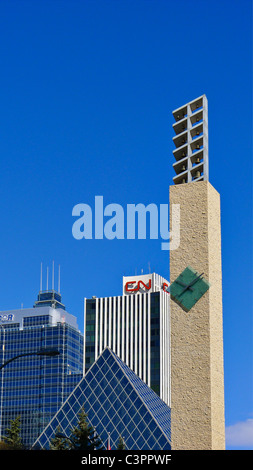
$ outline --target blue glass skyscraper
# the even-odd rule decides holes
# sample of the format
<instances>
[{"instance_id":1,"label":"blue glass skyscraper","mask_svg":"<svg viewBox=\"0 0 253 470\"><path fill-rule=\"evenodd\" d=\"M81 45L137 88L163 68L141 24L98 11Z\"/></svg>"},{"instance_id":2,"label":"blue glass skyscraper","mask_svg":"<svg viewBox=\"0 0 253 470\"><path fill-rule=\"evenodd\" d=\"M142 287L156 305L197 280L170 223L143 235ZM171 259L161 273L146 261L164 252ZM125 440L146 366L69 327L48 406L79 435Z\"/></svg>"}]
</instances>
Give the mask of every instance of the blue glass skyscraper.
<instances>
[{"instance_id":1,"label":"blue glass skyscraper","mask_svg":"<svg viewBox=\"0 0 253 470\"><path fill-rule=\"evenodd\" d=\"M34 442L83 376L83 336L78 329L76 318L67 312L61 300L61 295L52 289L51 291L40 292L33 308L0 312L0 364L20 354L35 352L45 347L53 347L59 349L60 355L55 357L36 356L30 356L18 359L9 364L0 371L0 441L10 424L10 420L20 416L21 420L21 437L24 445L29 448Z\"/></svg>"}]
</instances>

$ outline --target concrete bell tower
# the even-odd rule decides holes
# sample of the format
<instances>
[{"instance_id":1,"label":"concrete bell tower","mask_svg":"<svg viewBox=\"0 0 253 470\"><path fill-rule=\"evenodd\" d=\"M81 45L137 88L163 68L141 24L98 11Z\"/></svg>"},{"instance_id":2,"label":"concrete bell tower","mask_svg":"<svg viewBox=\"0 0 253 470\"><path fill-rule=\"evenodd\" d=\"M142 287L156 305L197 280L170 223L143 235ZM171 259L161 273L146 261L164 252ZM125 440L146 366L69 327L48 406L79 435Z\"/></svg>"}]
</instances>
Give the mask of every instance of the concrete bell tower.
<instances>
[{"instance_id":1,"label":"concrete bell tower","mask_svg":"<svg viewBox=\"0 0 253 470\"><path fill-rule=\"evenodd\" d=\"M171 313L171 372L172 450L204 450L225 449L224 399L223 343L222 297L221 246L220 209L220 197L218 193L208 181L208 124L207 99L204 95L173 111L175 121L173 128L176 135L173 139L176 148L173 152L176 161L173 165L176 175L173 179L174 185L170 187L170 215L174 204L180 204L180 246L175 250L170 251Z\"/></svg>"}]
</instances>

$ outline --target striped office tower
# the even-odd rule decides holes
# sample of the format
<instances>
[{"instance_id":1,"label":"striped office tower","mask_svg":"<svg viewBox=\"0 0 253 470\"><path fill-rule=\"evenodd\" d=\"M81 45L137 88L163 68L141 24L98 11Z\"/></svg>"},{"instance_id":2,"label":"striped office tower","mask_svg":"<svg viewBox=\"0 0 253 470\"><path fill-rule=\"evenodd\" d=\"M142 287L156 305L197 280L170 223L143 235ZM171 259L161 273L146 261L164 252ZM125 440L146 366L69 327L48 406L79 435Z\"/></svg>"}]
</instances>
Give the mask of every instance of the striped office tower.
<instances>
[{"instance_id":1,"label":"striped office tower","mask_svg":"<svg viewBox=\"0 0 253 470\"><path fill-rule=\"evenodd\" d=\"M169 405L170 401L170 306L169 302L170 296L168 290L169 284L167 280L156 274L152 273L139 276L123 277L123 295L111 297L85 299L85 309L84 368L85 373L107 346L111 349L150 387Z\"/></svg>"}]
</instances>

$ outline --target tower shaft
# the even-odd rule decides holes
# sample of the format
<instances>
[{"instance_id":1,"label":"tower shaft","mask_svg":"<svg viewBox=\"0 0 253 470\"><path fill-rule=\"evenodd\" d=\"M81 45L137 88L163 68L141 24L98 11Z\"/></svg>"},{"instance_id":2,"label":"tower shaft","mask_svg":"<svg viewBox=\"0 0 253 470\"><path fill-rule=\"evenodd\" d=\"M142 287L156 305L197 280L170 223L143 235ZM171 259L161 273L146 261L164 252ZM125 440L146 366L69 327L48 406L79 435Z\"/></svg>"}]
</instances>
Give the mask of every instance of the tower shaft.
<instances>
[{"instance_id":1,"label":"tower shaft","mask_svg":"<svg viewBox=\"0 0 253 470\"><path fill-rule=\"evenodd\" d=\"M188 265L203 275L210 282L210 288L191 309L186 313L179 304L171 300L171 397L172 419L172 449L178 450L185 449L191 450L220 449L225 449L224 412L223 336L222 315L222 287L221 254L220 207L220 198L218 193L208 181L199 181L194 183L170 186L170 214L173 204L180 204L180 245L178 249L170 252L170 279L172 283Z\"/></svg>"}]
</instances>

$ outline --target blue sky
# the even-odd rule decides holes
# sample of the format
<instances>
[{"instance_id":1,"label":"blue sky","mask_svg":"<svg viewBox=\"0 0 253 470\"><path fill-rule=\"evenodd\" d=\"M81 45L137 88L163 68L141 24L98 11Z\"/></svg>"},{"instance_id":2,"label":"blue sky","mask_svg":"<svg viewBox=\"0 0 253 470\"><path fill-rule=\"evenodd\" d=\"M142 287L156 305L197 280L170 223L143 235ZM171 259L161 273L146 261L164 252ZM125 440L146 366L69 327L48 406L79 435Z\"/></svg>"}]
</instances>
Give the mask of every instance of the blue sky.
<instances>
[{"instance_id":1,"label":"blue sky","mask_svg":"<svg viewBox=\"0 0 253 470\"><path fill-rule=\"evenodd\" d=\"M221 194L225 380L225 400L228 449L253 449L252 324L252 24L252 1L246 0L166 0L88 0L40 0L0 0L0 91L1 103L0 126L0 212L1 220L0 243L1 260L0 279L1 290L0 310L29 307L33 304L40 286L40 264L51 267L52 260L61 265L61 292L68 311L77 316L79 327L83 332L83 297L121 295L123 275L148 272L147 268L169 278L169 252L161 251L161 240L75 240L72 236L72 207L78 203L86 203L93 207L95 195L103 195L105 205L116 202L124 207L130 203L167 203L173 176L172 110L205 93L208 99L209 117L209 154L210 182Z\"/></svg>"}]
</instances>

